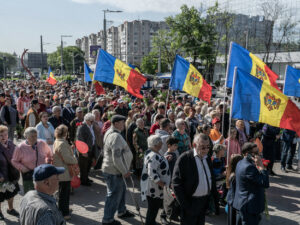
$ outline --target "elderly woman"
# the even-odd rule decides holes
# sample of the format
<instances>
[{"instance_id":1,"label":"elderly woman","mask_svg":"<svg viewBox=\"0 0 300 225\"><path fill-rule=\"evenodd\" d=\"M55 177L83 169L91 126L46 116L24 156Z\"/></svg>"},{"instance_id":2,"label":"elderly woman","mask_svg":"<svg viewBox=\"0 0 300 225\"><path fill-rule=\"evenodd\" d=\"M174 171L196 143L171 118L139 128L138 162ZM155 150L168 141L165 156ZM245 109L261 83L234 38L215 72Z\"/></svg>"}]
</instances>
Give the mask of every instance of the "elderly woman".
<instances>
[{"instance_id":1,"label":"elderly woman","mask_svg":"<svg viewBox=\"0 0 300 225\"><path fill-rule=\"evenodd\" d=\"M183 154L182 153L191 149L191 143L190 138L187 132L186 131L186 124L184 120L180 118L181 119L177 119L175 123L176 129L173 133L172 136L179 140L178 146L178 150L179 154Z\"/></svg>"},{"instance_id":2,"label":"elderly woman","mask_svg":"<svg viewBox=\"0 0 300 225\"><path fill-rule=\"evenodd\" d=\"M65 172L59 176L59 197L58 206L63 215L66 220L70 219L69 203L69 199L71 188L70 182L72 178L70 174L69 167L67 166L77 164L77 159L74 157L72 149L67 140L66 140L68 132L68 128L64 125L59 125L55 130L55 137L56 139L54 143L54 148L53 165L57 167L65 167Z\"/></svg>"},{"instance_id":3,"label":"elderly woman","mask_svg":"<svg viewBox=\"0 0 300 225\"><path fill-rule=\"evenodd\" d=\"M13 208L13 202L14 196L18 194L19 189L18 182L19 176L19 172L12 166L11 161L15 148L15 146L12 141L8 140L8 129L6 126L0 125L0 183L3 184L8 184L12 187L11 188L10 190L4 190L0 191L0 221L5 219L4 218L4 217L1 210L1 203L5 200L7 200L8 204L8 208L7 213L18 217L19 213Z\"/></svg>"},{"instance_id":4,"label":"elderly woman","mask_svg":"<svg viewBox=\"0 0 300 225\"><path fill-rule=\"evenodd\" d=\"M48 113L46 112L41 112L39 115L40 120L39 124L37 124L36 128L38 132L38 139L40 139L46 142L49 146L52 149L54 141L54 129L51 123L49 122L48 121Z\"/></svg>"},{"instance_id":5,"label":"elderly woman","mask_svg":"<svg viewBox=\"0 0 300 225\"><path fill-rule=\"evenodd\" d=\"M24 132L24 137L27 139L21 143L17 146L13 155L12 162L13 166L18 169L21 173L23 181L24 193L34 189L32 177L34 168L42 164L48 163L52 163L52 153L50 148L46 142L37 139L37 130L33 127L28 127Z\"/></svg>"},{"instance_id":6,"label":"elderly woman","mask_svg":"<svg viewBox=\"0 0 300 225\"><path fill-rule=\"evenodd\" d=\"M6 97L5 101L5 105L1 108L0 115L1 122L8 127L8 136L11 141L15 140L14 139L14 132L16 128L16 126L18 122L18 114L16 109L11 106L12 101L10 97Z\"/></svg>"},{"instance_id":7,"label":"elderly woman","mask_svg":"<svg viewBox=\"0 0 300 225\"><path fill-rule=\"evenodd\" d=\"M161 138L157 135L151 135L147 140L149 149L146 153L144 160L144 163L141 180L141 189L142 199L144 202L147 198L148 204L148 208L146 217L146 221L145 225L151 225L156 224L155 219L157 215L159 208L161 208L163 203L163 189L165 186L168 187L170 182L170 173L168 163L164 157L159 154L159 150L161 149L162 143Z\"/></svg>"},{"instance_id":8,"label":"elderly woman","mask_svg":"<svg viewBox=\"0 0 300 225\"><path fill-rule=\"evenodd\" d=\"M69 125L67 121L61 116L61 107L59 106L54 106L52 110L53 114L49 119L49 121L52 125L55 130L59 125L63 124L68 126Z\"/></svg>"},{"instance_id":9,"label":"elderly woman","mask_svg":"<svg viewBox=\"0 0 300 225\"><path fill-rule=\"evenodd\" d=\"M149 135L147 131L144 127L144 121L142 118L138 118L136 122L137 128L134 130L133 135L133 143L135 151L136 157L136 173L139 177L141 174L141 173L143 166L143 162L144 154L148 148L147 143L145 140L147 139Z\"/></svg>"}]
</instances>

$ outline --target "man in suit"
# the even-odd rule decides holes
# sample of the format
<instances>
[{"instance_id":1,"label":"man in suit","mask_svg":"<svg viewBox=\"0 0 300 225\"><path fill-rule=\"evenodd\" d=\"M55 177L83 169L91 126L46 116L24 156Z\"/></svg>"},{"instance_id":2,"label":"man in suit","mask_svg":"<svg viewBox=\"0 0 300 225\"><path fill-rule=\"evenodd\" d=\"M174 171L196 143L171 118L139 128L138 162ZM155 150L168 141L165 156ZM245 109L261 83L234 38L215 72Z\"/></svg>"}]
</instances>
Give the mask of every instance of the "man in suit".
<instances>
[{"instance_id":1,"label":"man in suit","mask_svg":"<svg viewBox=\"0 0 300 225\"><path fill-rule=\"evenodd\" d=\"M205 214L208 207L209 198L211 193L217 201L217 193L214 175L213 176L211 159L207 155L210 147L209 142L209 137L204 134L197 134L194 138L193 145L194 149L184 153L180 156L175 165L172 182L174 191L181 208L181 225L205 225Z\"/></svg>"},{"instance_id":2,"label":"man in suit","mask_svg":"<svg viewBox=\"0 0 300 225\"><path fill-rule=\"evenodd\" d=\"M264 211L265 207L265 188L269 188L269 179L267 170L265 169L261 159L259 156L259 151L256 144L248 142L243 145L242 149L242 153L244 157L237 165L236 170L236 187L234 199L233 203L233 207L238 210L237 215L237 224L248 225L258 225L261 218L260 214Z\"/></svg>"},{"instance_id":3,"label":"man in suit","mask_svg":"<svg viewBox=\"0 0 300 225\"><path fill-rule=\"evenodd\" d=\"M65 120L69 123L75 118L75 112L71 106L70 102L69 100L65 100L64 105L64 107L62 111L62 115Z\"/></svg>"},{"instance_id":4,"label":"man in suit","mask_svg":"<svg viewBox=\"0 0 300 225\"><path fill-rule=\"evenodd\" d=\"M81 154L83 153L79 153L79 157L78 162L80 170L80 174L81 184L85 186L91 186L92 180L89 179L88 176L92 163L92 161L94 157L95 148L96 144L95 135L93 128L93 124L95 120L95 116L91 113L87 113L84 117L84 121L81 126L78 127L77 131L77 135L76 139L80 141L85 142L88 146L89 149L87 153Z\"/></svg>"}]
</instances>

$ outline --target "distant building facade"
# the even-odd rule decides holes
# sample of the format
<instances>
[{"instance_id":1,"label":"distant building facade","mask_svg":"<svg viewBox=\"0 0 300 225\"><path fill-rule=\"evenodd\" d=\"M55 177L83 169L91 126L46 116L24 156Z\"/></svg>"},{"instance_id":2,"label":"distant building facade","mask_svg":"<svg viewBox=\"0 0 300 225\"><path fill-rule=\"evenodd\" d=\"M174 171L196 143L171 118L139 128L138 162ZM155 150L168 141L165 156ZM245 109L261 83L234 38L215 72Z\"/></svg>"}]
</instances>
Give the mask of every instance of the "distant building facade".
<instances>
[{"instance_id":1,"label":"distant building facade","mask_svg":"<svg viewBox=\"0 0 300 225\"><path fill-rule=\"evenodd\" d=\"M152 45L151 41L153 36L161 29L168 29L167 24L163 21L136 20L130 22L126 21L122 24L117 27L113 26L106 30L106 34L107 52L127 63L135 65L140 65L143 57L147 55L151 51ZM104 33L105 32L101 31L96 34L91 34L82 38L76 39L76 46L80 48L85 54L85 60L91 64L95 64L95 59L91 58L89 54L89 49L91 45L97 45L104 46Z\"/></svg>"}]
</instances>

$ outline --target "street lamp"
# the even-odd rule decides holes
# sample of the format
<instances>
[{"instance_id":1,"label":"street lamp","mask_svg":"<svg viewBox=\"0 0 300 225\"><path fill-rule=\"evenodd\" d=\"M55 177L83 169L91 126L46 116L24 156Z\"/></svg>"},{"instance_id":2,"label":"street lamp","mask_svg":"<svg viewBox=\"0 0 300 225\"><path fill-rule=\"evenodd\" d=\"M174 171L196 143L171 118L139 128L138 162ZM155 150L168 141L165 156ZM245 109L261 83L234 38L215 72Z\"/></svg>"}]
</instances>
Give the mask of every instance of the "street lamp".
<instances>
[{"instance_id":1,"label":"street lamp","mask_svg":"<svg viewBox=\"0 0 300 225\"><path fill-rule=\"evenodd\" d=\"M75 59L77 56L81 56L84 57L82 53L78 53L75 55L74 56L74 52L72 52L72 57L73 61L72 59L73 67L73 76L75 73Z\"/></svg>"},{"instance_id":2,"label":"street lamp","mask_svg":"<svg viewBox=\"0 0 300 225\"><path fill-rule=\"evenodd\" d=\"M104 14L103 26L104 36L103 34L104 41L103 39L104 47L103 49L106 51L107 50L106 41L106 13L120 13L124 11L117 10L113 10L105 9L107 10L103 10Z\"/></svg>"},{"instance_id":3,"label":"street lamp","mask_svg":"<svg viewBox=\"0 0 300 225\"><path fill-rule=\"evenodd\" d=\"M70 35L61 35L61 69L60 74L63 75L63 38L66 37L73 37Z\"/></svg>"}]
</instances>

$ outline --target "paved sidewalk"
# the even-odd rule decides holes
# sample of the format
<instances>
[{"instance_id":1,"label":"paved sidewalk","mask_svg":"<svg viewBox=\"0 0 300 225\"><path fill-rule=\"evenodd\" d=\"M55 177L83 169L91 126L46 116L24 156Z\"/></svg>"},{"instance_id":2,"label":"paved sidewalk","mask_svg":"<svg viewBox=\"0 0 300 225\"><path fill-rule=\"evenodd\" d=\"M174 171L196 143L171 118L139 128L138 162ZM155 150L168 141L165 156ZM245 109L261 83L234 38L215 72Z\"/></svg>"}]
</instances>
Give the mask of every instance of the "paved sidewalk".
<instances>
[{"instance_id":1,"label":"paved sidewalk","mask_svg":"<svg viewBox=\"0 0 300 225\"><path fill-rule=\"evenodd\" d=\"M275 172L280 176L270 177L271 186L267 191L267 196L269 207L270 218L268 219L264 217L261 223L263 225L300 225L300 174L295 172L291 172L284 174L279 170L280 166L277 162L275 165ZM72 218L68 224L81 225L100 225L103 215L103 210L106 192L105 184L99 172L95 171L92 175L94 183L91 187L81 187L75 190L75 194L71 197L71 201L70 205L73 210ZM221 210L221 215L217 216L211 216L206 218L207 224L222 225L226 225L226 215L223 208ZM6 214L7 204L3 202L2 207L2 211L6 218L6 222L0 222L1 225L4 224L15 225L19 224L17 219ZM131 224L136 225L141 225L138 215L134 218L126 220L120 220L122 224L127 225ZM134 205L128 193L127 198L128 209L136 213ZM141 205L141 210L143 218L145 218L147 203L143 202ZM18 211L21 196L19 194L15 200L15 207ZM135 197L139 199L140 195L136 193Z\"/></svg>"}]
</instances>

